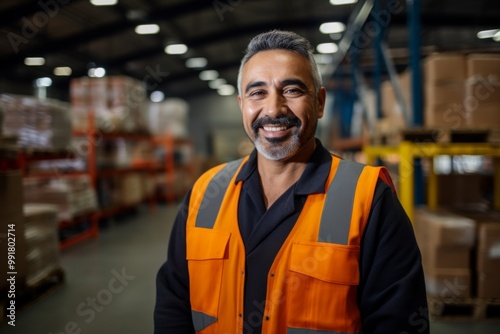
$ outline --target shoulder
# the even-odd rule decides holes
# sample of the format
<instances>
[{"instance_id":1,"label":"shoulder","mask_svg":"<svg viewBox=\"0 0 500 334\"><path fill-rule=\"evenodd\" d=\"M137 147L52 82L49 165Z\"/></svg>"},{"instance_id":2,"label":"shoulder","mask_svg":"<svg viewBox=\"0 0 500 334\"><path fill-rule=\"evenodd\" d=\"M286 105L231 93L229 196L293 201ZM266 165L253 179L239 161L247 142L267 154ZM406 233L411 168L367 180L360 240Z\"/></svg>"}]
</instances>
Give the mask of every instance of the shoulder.
<instances>
[{"instance_id":1,"label":"shoulder","mask_svg":"<svg viewBox=\"0 0 500 334\"><path fill-rule=\"evenodd\" d=\"M249 158L247 157L232 161L225 163L223 163L209 169L201 174L195 182L193 187L193 191L198 191L207 187L212 180L218 185L222 183L226 183L233 178L244 162Z\"/></svg>"}]
</instances>

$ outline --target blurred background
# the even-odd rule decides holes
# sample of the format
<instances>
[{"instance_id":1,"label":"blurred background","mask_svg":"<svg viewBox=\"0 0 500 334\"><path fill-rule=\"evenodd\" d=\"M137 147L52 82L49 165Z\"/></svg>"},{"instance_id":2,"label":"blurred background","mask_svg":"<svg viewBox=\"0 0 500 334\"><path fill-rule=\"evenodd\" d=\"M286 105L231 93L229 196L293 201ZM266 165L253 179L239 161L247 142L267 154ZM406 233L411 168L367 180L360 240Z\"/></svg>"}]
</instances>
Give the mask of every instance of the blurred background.
<instances>
[{"instance_id":1,"label":"blurred background","mask_svg":"<svg viewBox=\"0 0 500 334\"><path fill-rule=\"evenodd\" d=\"M165 259L169 237L177 206L198 176L210 167L249 154L254 147L243 131L237 99L237 73L244 49L253 36L272 29L293 30L311 41L327 93L326 111L318 126L317 136L331 152L356 161L387 166L393 176L401 202L413 222L425 269L432 333L498 333L500 323L500 7L498 0L216 0L212 1L148 0L2 0L0 7L0 229L0 292L1 316L0 333L151 333L156 271ZM422 309L408 320L418 332L423 331Z\"/></svg>"}]
</instances>

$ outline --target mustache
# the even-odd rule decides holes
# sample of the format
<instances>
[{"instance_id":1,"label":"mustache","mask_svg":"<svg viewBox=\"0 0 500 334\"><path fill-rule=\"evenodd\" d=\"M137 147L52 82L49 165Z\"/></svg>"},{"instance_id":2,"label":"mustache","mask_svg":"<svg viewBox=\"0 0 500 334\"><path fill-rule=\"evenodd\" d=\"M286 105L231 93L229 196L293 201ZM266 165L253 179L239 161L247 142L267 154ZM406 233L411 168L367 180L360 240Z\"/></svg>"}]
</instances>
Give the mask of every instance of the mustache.
<instances>
[{"instance_id":1,"label":"mustache","mask_svg":"<svg viewBox=\"0 0 500 334\"><path fill-rule=\"evenodd\" d=\"M259 128L264 126L265 125L274 125L291 126L295 126L300 127L301 123L300 119L294 116L288 115L281 115L275 118L271 118L270 116L266 116L256 119L252 124L252 128L254 132L257 132Z\"/></svg>"}]
</instances>

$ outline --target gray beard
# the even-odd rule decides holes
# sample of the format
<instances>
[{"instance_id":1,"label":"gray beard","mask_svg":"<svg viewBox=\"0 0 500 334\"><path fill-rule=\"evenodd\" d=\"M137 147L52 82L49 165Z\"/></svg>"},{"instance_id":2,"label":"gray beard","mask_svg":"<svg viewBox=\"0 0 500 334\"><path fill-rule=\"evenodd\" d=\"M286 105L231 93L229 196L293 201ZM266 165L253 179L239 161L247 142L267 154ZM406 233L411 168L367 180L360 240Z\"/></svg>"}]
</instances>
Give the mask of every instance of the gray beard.
<instances>
[{"instance_id":1,"label":"gray beard","mask_svg":"<svg viewBox=\"0 0 500 334\"><path fill-rule=\"evenodd\" d=\"M254 144L258 152L268 160L277 161L283 160L288 157L294 152L298 151L300 147L300 142L299 138L298 133L293 133L289 140L289 143L279 142L274 143L268 142L265 138L261 137L257 137Z\"/></svg>"}]
</instances>

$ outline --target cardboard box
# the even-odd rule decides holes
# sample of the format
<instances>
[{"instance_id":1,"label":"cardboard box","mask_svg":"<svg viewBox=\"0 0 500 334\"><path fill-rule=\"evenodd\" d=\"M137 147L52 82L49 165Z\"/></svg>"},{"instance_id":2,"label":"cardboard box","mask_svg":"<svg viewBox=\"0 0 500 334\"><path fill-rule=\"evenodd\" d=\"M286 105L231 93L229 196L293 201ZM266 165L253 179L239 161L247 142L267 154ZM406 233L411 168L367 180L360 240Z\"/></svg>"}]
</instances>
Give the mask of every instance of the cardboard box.
<instances>
[{"instance_id":1,"label":"cardboard box","mask_svg":"<svg viewBox=\"0 0 500 334\"><path fill-rule=\"evenodd\" d=\"M464 246L471 247L475 244L476 232L475 221L466 217L442 210L436 211L429 211L423 208L415 210L415 227L417 238L421 247L426 244L441 246Z\"/></svg>"},{"instance_id":2,"label":"cardboard box","mask_svg":"<svg viewBox=\"0 0 500 334\"><path fill-rule=\"evenodd\" d=\"M467 121L468 127L475 128L498 129L500 128L500 104L484 103L480 103L474 108L470 108L466 111L468 116Z\"/></svg>"},{"instance_id":3,"label":"cardboard box","mask_svg":"<svg viewBox=\"0 0 500 334\"><path fill-rule=\"evenodd\" d=\"M429 270L444 269L465 269L469 270L471 257L471 248L467 246L443 246L429 245L426 247L422 247L421 250L423 264L425 269Z\"/></svg>"},{"instance_id":4,"label":"cardboard box","mask_svg":"<svg viewBox=\"0 0 500 334\"><path fill-rule=\"evenodd\" d=\"M488 215L482 218L478 227L478 249L485 252L490 253L492 257L500 258L500 221L494 221L494 219L498 219L498 217L490 217Z\"/></svg>"},{"instance_id":5,"label":"cardboard box","mask_svg":"<svg viewBox=\"0 0 500 334\"><path fill-rule=\"evenodd\" d=\"M454 208L463 208L466 206L470 206L477 205L478 207L487 205L487 199L483 196L493 180L491 175L475 173L469 174L457 174L437 175L438 185L438 205L441 207ZM475 218L467 216L474 220Z\"/></svg>"},{"instance_id":6,"label":"cardboard box","mask_svg":"<svg viewBox=\"0 0 500 334\"><path fill-rule=\"evenodd\" d=\"M438 297L445 301L453 301L458 299L469 298L471 297L471 274L469 269L438 269L434 270L425 270L425 278L427 293L435 297Z\"/></svg>"},{"instance_id":7,"label":"cardboard box","mask_svg":"<svg viewBox=\"0 0 500 334\"><path fill-rule=\"evenodd\" d=\"M0 290L3 291L8 288L7 284L8 272L14 271L17 272L16 279L16 288L22 287L25 283L26 277L26 264L24 231L23 216L23 201L22 182L21 171L14 171L0 172L0 211L2 218L0 222ZM8 252L9 242L15 241L15 267L13 271L8 266ZM9 225L14 225L15 232L9 232ZM10 239L14 236L15 240Z\"/></svg>"},{"instance_id":8,"label":"cardboard box","mask_svg":"<svg viewBox=\"0 0 500 334\"><path fill-rule=\"evenodd\" d=\"M477 270L478 274L485 274L492 275L490 274L500 275L500 257L497 253L478 250L477 253ZM498 248L495 250L498 251Z\"/></svg>"},{"instance_id":9,"label":"cardboard box","mask_svg":"<svg viewBox=\"0 0 500 334\"><path fill-rule=\"evenodd\" d=\"M28 204L23 206L25 230L27 273L26 282L27 286L32 286L51 275L56 270L61 269L58 234L57 213L57 207L52 205L38 204Z\"/></svg>"},{"instance_id":10,"label":"cardboard box","mask_svg":"<svg viewBox=\"0 0 500 334\"><path fill-rule=\"evenodd\" d=\"M500 55L490 54L472 54L467 56L467 78L476 77L480 77L484 79L489 81L500 82Z\"/></svg>"},{"instance_id":11,"label":"cardboard box","mask_svg":"<svg viewBox=\"0 0 500 334\"><path fill-rule=\"evenodd\" d=\"M425 89L425 99L424 118L425 126L431 128L463 128L467 126L468 122L467 118L468 116L467 111L464 105L465 96L465 82L454 82L456 83L438 84L426 84Z\"/></svg>"},{"instance_id":12,"label":"cardboard box","mask_svg":"<svg viewBox=\"0 0 500 334\"><path fill-rule=\"evenodd\" d=\"M466 60L465 55L449 53L436 53L438 54L431 55L426 58L424 62L424 79L426 83L440 83L447 82L462 81L466 79Z\"/></svg>"},{"instance_id":13,"label":"cardboard box","mask_svg":"<svg viewBox=\"0 0 500 334\"><path fill-rule=\"evenodd\" d=\"M496 298L494 299L500 298L500 273L495 274L479 273L477 279L477 297L482 298Z\"/></svg>"},{"instance_id":14,"label":"cardboard box","mask_svg":"<svg viewBox=\"0 0 500 334\"><path fill-rule=\"evenodd\" d=\"M495 104L500 106L500 82L495 82L483 80L476 80L467 80L465 84L466 90L466 97L464 103L468 109L476 107L477 105L488 104Z\"/></svg>"}]
</instances>

